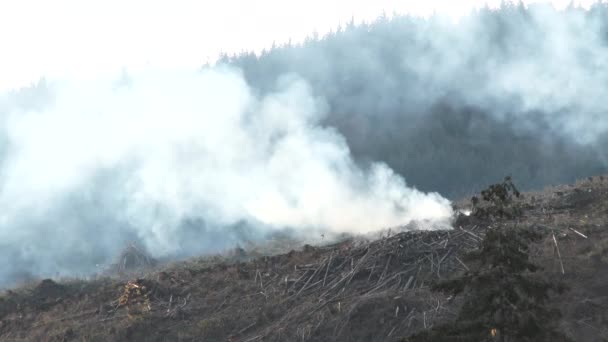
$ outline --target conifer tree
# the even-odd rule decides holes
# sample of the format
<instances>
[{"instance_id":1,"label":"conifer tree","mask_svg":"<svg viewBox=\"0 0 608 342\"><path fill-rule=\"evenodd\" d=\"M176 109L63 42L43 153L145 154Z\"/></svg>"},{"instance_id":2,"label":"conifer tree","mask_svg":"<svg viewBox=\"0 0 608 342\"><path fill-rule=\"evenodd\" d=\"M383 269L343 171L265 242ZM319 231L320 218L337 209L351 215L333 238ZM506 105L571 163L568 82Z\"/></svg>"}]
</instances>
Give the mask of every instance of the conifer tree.
<instances>
[{"instance_id":1,"label":"conifer tree","mask_svg":"<svg viewBox=\"0 0 608 342\"><path fill-rule=\"evenodd\" d=\"M498 341L502 342L537 341L570 341L556 329L556 323L560 316L559 311L549 308L548 303L551 293L564 291L564 287L560 284L547 281L535 274L540 268L529 260L529 244L542 239L542 234L530 230L515 227L489 230L479 249L466 255L466 259L477 265L460 277L437 283L431 288L435 290L451 294L464 296L463 305L455 321L420 333L405 339L406 342L449 341Z\"/></svg>"}]
</instances>

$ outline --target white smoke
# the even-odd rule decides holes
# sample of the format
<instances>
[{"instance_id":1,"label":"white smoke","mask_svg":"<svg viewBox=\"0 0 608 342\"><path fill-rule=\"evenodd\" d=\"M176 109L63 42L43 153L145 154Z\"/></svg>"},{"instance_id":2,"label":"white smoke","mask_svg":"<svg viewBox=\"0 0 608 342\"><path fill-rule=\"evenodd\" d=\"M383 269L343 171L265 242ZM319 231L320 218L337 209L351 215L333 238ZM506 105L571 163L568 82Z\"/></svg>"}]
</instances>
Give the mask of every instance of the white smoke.
<instances>
[{"instance_id":1,"label":"white smoke","mask_svg":"<svg viewBox=\"0 0 608 342\"><path fill-rule=\"evenodd\" d=\"M275 93L258 98L246 83L238 70L218 67L200 72L149 72L132 75L118 83L112 80L51 83L52 99L49 104L33 110L13 109L2 116L3 131L6 136L5 154L0 182L0 235L5 279L19 270L40 275L69 274L75 270L86 273L91 264L111 258L126 240L135 238L156 256L200 253L212 247L225 246L233 241L228 232L223 237L222 228L244 221L265 229L293 228L302 232L312 229L363 233L416 220L447 220L452 212L448 201L437 194L425 194L407 186L404 180L383 164L378 163L365 170L354 164L344 138L331 128L319 126L327 110L323 100L312 96L306 83L293 74L278 79Z\"/></svg>"}]
</instances>

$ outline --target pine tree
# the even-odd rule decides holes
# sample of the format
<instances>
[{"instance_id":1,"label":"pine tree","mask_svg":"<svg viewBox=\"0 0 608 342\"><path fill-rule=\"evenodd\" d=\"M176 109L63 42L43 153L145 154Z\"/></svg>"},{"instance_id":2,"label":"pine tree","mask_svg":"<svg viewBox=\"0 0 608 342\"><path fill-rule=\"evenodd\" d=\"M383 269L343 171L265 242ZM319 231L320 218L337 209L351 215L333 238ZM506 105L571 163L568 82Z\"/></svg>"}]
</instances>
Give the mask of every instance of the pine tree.
<instances>
[{"instance_id":1,"label":"pine tree","mask_svg":"<svg viewBox=\"0 0 608 342\"><path fill-rule=\"evenodd\" d=\"M489 230L479 249L466 255L467 260L473 261L478 265L460 277L436 283L432 289L454 295L464 295L464 303L455 321L415 335L404 340L409 342L434 341L498 341L502 342L523 341L569 341L566 337L556 330L555 324L560 315L559 311L550 308L546 305L551 293L564 291L563 285L544 280L535 274L540 268L529 260L529 244L542 238L541 233L515 227Z\"/></svg>"},{"instance_id":2,"label":"pine tree","mask_svg":"<svg viewBox=\"0 0 608 342\"><path fill-rule=\"evenodd\" d=\"M479 199L475 195L471 199L474 207L473 214L479 217L489 217L514 218L521 215L521 208L515 203L515 199L520 197L521 194L513 182L511 177L507 176L502 183L492 184L486 189L481 191L481 197L484 203L480 203Z\"/></svg>"}]
</instances>

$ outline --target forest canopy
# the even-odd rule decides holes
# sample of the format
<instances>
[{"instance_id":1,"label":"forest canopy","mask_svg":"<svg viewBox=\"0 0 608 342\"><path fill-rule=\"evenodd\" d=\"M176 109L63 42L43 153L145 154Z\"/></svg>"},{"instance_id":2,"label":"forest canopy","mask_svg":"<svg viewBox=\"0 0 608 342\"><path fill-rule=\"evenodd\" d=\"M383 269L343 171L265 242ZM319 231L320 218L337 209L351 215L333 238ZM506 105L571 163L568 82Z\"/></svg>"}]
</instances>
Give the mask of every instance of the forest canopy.
<instances>
[{"instance_id":1,"label":"forest canopy","mask_svg":"<svg viewBox=\"0 0 608 342\"><path fill-rule=\"evenodd\" d=\"M357 24L353 21L323 36L313 35L301 43L277 45L258 54L247 52L231 56L224 54L219 62L239 67L252 87L261 93L272 92L280 75L294 73L308 81L315 95L323 98L328 104L324 125L335 127L345 137L353 155L362 166L372 161L383 161L404 177L408 183L425 191L437 191L454 199L471 193L510 173L525 190L566 182L606 171L608 156L603 146L608 146L607 86L608 74L608 4L597 3L588 9L571 6L562 11L547 5L528 5L505 3L499 9L482 8L455 22L437 16L425 18L404 15L382 16L370 23Z\"/></svg>"}]
</instances>

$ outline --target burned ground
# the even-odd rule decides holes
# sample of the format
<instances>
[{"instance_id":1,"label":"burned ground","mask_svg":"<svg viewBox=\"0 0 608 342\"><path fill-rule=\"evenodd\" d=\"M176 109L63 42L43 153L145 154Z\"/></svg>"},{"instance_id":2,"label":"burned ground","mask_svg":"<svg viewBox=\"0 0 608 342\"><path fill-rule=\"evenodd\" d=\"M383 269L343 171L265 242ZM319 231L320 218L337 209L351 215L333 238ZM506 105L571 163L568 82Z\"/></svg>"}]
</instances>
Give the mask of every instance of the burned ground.
<instances>
[{"instance_id":1,"label":"burned ground","mask_svg":"<svg viewBox=\"0 0 608 342\"><path fill-rule=\"evenodd\" d=\"M4 292L0 298L0 341L288 341L396 341L415 332L454 317L459 305L459 298L447 298L428 289L430 281L447 278L470 267L459 257L463 252L476 248L487 229L521 225L544 232L546 239L532 248L534 260L544 266L543 277L564 281L570 289L552 301L563 312L560 328L577 341L608 341L608 193L608 178L595 177L577 183L526 194L516 202L524 209L522 217L510 219L480 219L470 216L460 216L455 222L453 231L388 231L376 239L344 238L335 243L316 246L307 245L281 254L281 249L239 248L226 254L159 266L145 273L105 277L90 281L63 281L43 280ZM466 199L456 204L463 209L471 206ZM284 241L271 241L268 246L285 245Z\"/></svg>"}]
</instances>

